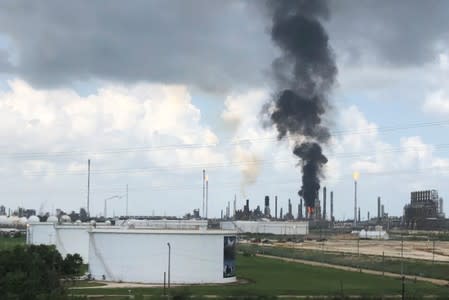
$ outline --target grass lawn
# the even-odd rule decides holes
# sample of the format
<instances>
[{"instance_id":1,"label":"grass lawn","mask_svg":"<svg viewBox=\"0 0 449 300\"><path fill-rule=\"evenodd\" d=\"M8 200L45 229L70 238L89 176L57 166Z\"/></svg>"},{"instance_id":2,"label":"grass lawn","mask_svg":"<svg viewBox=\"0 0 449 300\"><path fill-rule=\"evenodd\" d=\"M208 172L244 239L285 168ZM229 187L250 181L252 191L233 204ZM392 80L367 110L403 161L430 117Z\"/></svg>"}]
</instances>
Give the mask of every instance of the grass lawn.
<instances>
[{"instance_id":1,"label":"grass lawn","mask_svg":"<svg viewBox=\"0 0 449 300\"><path fill-rule=\"evenodd\" d=\"M311 266L290 262L286 262L274 259L250 256L239 256L237 266L238 277L249 280L248 284L236 284L221 286L196 286L173 288L173 293L179 293L201 295L235 296L258 295L271 296L284 295L329 295L333 296L346 295L378 296L387 295L401 295L401 281L397 279L354 272ZM162 295L162 288L139 288L137 289L92 289L85 290L81 289L71 290L72 294L122 295L129 294L129 290L134 295ZM445 296L449 294L449 288L436 286L427 283L406 281L406 295L418 297L428 295Z\"/></svg>"},{"instance_id":2,"label":"grass lawn","mask_svg":"<svg viewBox=\"0 0 449 300\"><path fill-rule=\"evenodd\" d=\"M383 261L382 256L367 255L347 254L339 252L333 252L314 250L285 248L279 247L262 246L251 244L239 244L239 250L250 253L262 253L275 256L308 260L346 266L376 270L401 274L401 267L404 274L417 276L421 276L449 280L449 263L437 262L433 263L430 261L411 259L403 259L402 264L400 258L385 257Z\"/></svg>"},{"instance_id":3,"label":"grass lawn","mask_svg":"<svg viewBox=\"0 0 449 300\"><path fill-rule=\"evenodd\" d=\"M2 250L6 250L14 247L18 245L25 245L26 240L25 236L16 237L10 238L12 237L6 237L0 236L0 251Z\"/></svg>"}]
</instances>

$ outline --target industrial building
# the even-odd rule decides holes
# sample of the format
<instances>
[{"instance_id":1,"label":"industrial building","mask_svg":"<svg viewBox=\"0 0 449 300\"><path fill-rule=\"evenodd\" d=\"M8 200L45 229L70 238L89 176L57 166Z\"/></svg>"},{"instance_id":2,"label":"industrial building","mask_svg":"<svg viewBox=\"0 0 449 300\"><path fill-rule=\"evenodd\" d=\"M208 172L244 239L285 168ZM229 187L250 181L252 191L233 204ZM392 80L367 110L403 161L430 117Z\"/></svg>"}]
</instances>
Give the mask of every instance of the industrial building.
<instances>
[{"instance_id":1,"label":"industrial building","mask_svg":"<svg viewBox=\"0 0 449 300\"><path fill-rule=\"evenodd\" d=\"M236 240L235 231L207 230L207 220L128 220L114 226L109 223L83 223L79 222L70 223L67 218L62 217L60 221L55 217L49 217L47 222L40 222L37 217L31 217L28 222L27 231L27 244L37 244L54 245L63 256L76 253L80 254L84 261L89 263L89 271L94 279L114 281L136 282L162 284L164 279L164 272L168 273L168 244L170 249L171 262L170 279L172 283L225 283L235 281L235 252Z\"/></svg>"},{"instance_id":2,"label":"industrial building","mask_svg":"<svg viewBox=\"0 0 449 300\"><path fill-rule=\"evenodd\" d=\"M425 229L434 230L445 227L445 217L443 211L443 199L438 196L437 190L427 190L423 191L419 191L411 192L410 200L410 204L407 204L404 208L404 226L410 229L427 230Z\"/></svg>"},{"instance_id":3,"label":"industrial building","mask_svg":"<svg viewBox=\"0 0 449 300\"><path fill-rule=\"evenodd\" d=\"M308 233L309 225L307 221L285 221L281 222L277 221L224 221L220 223L220 228L224 230L235 230L240 233L261 233L265 234L288 235L307 235Z\"/></svg>"}]
</instances>

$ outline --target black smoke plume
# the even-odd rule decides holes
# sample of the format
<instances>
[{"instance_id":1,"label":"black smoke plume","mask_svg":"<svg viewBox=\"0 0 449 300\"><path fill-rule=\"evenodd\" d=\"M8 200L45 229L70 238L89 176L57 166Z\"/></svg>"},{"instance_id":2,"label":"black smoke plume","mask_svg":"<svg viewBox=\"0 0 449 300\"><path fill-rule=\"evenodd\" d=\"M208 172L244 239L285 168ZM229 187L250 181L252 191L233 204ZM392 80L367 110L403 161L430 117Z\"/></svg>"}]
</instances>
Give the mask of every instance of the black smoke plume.
<instances>
[{"instance_id":1,"label":"black smoke plume","mask_svg":"<svg viewBox=\"0 0 449 300\"><path fill-rule=\"evenodd\" d=\"M273 41L281 50L281 56L274 61L272 66L277 85L278 91L265 112L269 114L270 119L278 131L278 139L282 139L288 135L297 141L292 152L300 159L302 168L302 186L299 193L304 199L309 211L313 211L320 186L323 165L327 163L327 159L322 152L321 145L326 143L330 137L329 130L323 122L323 116L330 107L328 100L328 95L334 84L337 71L332 50L329 44L329 38L321 22L329 14L327 2L314 0L290 0L273 0L266 3L272 18L271 37Z\"/></svg>"}]
</instances>

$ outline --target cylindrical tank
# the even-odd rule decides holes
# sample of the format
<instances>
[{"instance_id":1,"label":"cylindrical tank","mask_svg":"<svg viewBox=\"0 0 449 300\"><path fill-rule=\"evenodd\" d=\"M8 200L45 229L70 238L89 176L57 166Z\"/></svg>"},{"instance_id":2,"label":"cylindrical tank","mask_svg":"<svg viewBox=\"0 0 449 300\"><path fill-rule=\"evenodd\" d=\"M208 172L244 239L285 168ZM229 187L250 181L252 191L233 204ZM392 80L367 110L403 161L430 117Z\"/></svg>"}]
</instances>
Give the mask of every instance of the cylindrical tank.
<instances>
[{"instance_id":1,"label":"cylindrical tank","mask_svg":"<svg viewBox=\"0 0 449 300\"><path fill-rule=\"evenodd\" d=\"M31 216L28 218L27 223L39 223L40 221L40 219L36 216L32 215L34 216Z\"/></svg>"},{"instance_id":2,"label":"cylindrical tank","mask_svg":"<svg viewBox=\"0 0 449 300\"><path fill-rule=\"evenodd\" d=\"M55 216L50 216L47 218L47 222L52 223L56 223L58 222L58 218Z\"/></svg>"}]
</instances>

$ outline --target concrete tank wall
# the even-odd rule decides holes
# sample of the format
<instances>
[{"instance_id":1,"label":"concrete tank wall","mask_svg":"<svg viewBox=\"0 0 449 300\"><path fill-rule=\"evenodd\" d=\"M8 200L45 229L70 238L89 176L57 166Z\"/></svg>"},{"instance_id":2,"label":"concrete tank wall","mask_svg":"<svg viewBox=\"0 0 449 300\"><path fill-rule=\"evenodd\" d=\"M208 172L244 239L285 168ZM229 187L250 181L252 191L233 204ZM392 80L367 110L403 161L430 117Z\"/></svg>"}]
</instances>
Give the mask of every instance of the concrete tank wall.
<instances>
[{"instance_id":1,"label":"concrete tank wall","mask_svg":"<svg viewBox=\"0 0 449 300\"><path fill-rule=\"evenodd\" d=\"M50 245L54 245L56 237L55 230L55 223L36 223L34 224L30 224L27 230L27 244L40 245L38 244Z\"/></svg>"},{"instance_id":2,"label":"concrete tank wall","mask_svg":"<svg viewBox=\"0 0 449 300\"><path fill-rule=\"evenodd\" d=\"M102 279L104 274L105 280L129 282L163 283L164 274L168 269L168 242L171 246L171 283L222 283L236 281L236 276L224 278L224 236L233 236L235 242L235 233L226 233L222 231L212 232L177 230L108 230L94 229L89 232L89 270L94 279Z\"/></svg>"},{"instance_id":3,"label":"concrete tank wall","mask_svg":"<svg viewBox=\"0 0 449 300\"><path fill-rule=\"evenodd\" d=\"M283 235L304 235L308 234L308 222L299 221L293 222L259 221L225 221L220 223L221 229L226 230L236 230L243 233L261 233Z\"/></svg>"},{"instance_id":4,"label":"concrete tank wall","mask_svg":"<svg viewBox=\"0 0 449 300\"><path fill-rule=\"evenodd\" d=\"M89 239L88 230L91 226L70 226L65 225L61 226L56 226L55 237L55 243L56 247L64 258L67 254L73 254L78 253L82 257L84 262L87 263L89 255L88 254L89 247L88 242Z\"/></svg>"},{"instance_id":5,"label":"concrete tank wall","mask_svg":"<svg viewBox=\"0 0 449 300\"><path fill-rule=\"evenodd\" d=\"M88 263L88 251L89 247L88 242L88 231L91 227L88 225L58 225L54 223L31 223L27 229L27 244L40 245L38 244L50 245L54 245L64 258L68 254L73 254L77 253L80 254L84 262Z\"/></svg>"}]
</instances>

